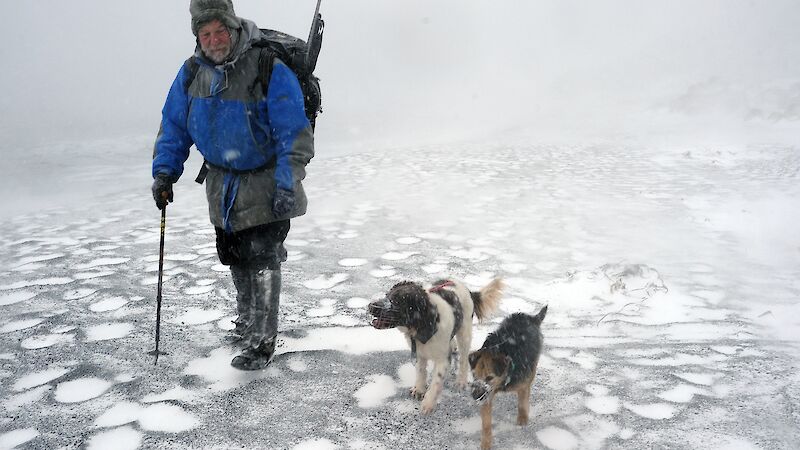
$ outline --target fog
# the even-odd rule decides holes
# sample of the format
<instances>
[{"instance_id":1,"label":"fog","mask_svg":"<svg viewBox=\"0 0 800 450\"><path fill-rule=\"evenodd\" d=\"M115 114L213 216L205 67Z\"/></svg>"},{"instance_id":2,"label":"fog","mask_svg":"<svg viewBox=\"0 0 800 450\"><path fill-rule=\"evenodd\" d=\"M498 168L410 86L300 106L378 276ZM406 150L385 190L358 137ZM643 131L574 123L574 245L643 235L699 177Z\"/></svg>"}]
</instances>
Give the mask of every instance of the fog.
<instances>
[{"instance_id":1,"label":"fog","mask_svg":"<svg viewBox=\"0 0 800 450\"><path fill-rule=\"evenodd\" d=\"M317 129L318 145L345 151L489 137L524 131L539 139L692 133L696 136L752 140L745 132L756 130L761 137L796 136L800 116L800 5L797 1L555 1L324 0L321 8L327 25L317 72L323 83L323 113ZM195 41L189 26L188 1L143 0L131 2L37 0L26 2L5 1L11 41L0 50L4 68L0 74L5 91L0 105L2 153L15 146L126 135L155 135L166 93L182 61L192 53ZM236 13L264 27L278 29L305 38L316 3L312 0L236 0Z\"/></svg>"}]
</instances>

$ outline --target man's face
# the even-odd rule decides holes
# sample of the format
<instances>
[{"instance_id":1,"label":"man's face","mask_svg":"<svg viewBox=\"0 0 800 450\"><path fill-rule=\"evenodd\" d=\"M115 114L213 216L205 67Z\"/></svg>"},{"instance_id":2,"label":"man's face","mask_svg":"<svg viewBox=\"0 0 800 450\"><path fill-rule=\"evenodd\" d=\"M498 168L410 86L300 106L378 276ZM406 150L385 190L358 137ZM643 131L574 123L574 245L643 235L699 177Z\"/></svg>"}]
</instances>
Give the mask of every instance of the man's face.
<instances>
[{"instance_id":1,"label":"man's face","mask_svg":"<svg viewBox=\"0 0 800 450\"><path fill-rule=\"evenodd\" d=\"M202 50L206 57L218 65L224 62L231 52L231 34L227 27L221 22L215 19L201 27L198 31L198 37Z\"/></svg>"}]
</instances>

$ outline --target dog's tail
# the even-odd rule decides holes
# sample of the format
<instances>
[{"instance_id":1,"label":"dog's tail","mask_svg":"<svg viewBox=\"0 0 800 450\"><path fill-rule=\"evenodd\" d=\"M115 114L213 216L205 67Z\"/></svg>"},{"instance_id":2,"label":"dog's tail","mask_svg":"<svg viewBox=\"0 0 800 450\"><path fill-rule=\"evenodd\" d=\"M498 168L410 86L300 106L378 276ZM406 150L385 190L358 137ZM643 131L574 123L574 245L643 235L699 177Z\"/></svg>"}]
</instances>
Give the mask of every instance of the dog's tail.
<instances>
[{"instance_id":1,"label":"dog's tail","mask_svg":"<svg viewBox=\"0 0 800 450\"><path fill-rule=\"evenodd\" d=\"M480 322L498 310L501 299L502 293L504 288L504 284L501 278L495 278L478 292L470 292L473 302L475 315Z\"/></svg>"}]
</instances>

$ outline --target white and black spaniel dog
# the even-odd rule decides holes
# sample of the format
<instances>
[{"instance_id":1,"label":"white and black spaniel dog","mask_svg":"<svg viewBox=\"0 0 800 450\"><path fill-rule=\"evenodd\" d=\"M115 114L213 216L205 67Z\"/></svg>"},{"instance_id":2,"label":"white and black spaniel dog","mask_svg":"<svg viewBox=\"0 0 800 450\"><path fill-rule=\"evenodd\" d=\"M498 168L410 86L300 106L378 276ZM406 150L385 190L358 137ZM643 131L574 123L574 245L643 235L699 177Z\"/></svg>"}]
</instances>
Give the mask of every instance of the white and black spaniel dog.
<instances>
[{"instance_id":1,"label":"white and black spaniel dog","mask_svg":"<svg viewBox=\"0 0 800 450\"><path fill-rule=\"evenodd\" d=\"M416 399L422 399L421 414L430 414L434 409L442 389L445 375L449 367L453 340L457 342L459 365L456 387L463 390L467 385L467 377L469 372L468 355L472 339L472 315L482 320L496 311L502 295L503 283L500 278L495 278L478 292L472 292L462 282L452 279L437 280L427 289L420 284L407 281L396 284L389 290L384 299L370 303L367 309L374 318L371 325L377 329L398 328L407 338L412 351L416 356L416 382L410 393ZM434 364L434 371L430 385L426 390L427 364L430 359Z\"/></svg>"}]
</instances>

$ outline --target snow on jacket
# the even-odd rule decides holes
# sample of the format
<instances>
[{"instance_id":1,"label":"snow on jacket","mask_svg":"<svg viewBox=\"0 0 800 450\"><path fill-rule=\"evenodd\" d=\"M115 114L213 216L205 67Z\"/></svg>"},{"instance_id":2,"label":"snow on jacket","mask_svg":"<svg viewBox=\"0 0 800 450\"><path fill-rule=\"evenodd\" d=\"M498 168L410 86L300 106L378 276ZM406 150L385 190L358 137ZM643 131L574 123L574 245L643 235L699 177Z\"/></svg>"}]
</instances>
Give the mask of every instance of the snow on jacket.
<instances>
[{"instance_id":1,"label":"snow on jacket","mask_svg":"<svg viewBox=\"0 0 800 450\"><path fill-rule=\"evenodd\" d=\"M275 58L266 95L263 91L258 68L261 49L252 47L252 43L260 38L261 33L253 22L243 20L230 62L217 66L207 60L198 47L194 55L199 67L193 81L188 82L191 76L188 60L181 68L169 91L162 113L162 122L154 150L152 175L166 174L176 181L181 176L192 143L210 164L210 170L206 178L206 187L211 223L229 232L237 232L255 226L302 215L306 212L307 201L301 181L305 178L305 167L314 155L312 130L305 114L303 96L297 77L281 60ZM272 213L272 198L276 187L294 192L296 208L286 216L274 217Z\"/></svg>"}]
</instances>

